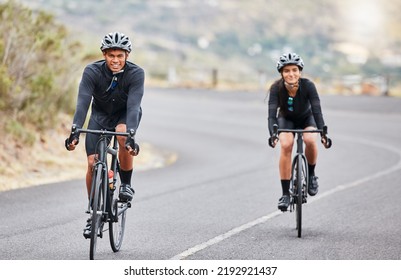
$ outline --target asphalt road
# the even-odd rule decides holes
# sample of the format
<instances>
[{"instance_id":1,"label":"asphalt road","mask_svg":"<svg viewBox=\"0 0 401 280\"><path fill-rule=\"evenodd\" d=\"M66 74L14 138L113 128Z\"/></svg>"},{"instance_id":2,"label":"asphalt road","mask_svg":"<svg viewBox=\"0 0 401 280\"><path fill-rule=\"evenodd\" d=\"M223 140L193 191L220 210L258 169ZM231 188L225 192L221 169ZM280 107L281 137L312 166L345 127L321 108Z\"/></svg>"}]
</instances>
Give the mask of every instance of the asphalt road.
<instances>
[{"instance_id":1,"label":"asphalt road","mask_svg":"<svg viewBox=\"0 0 401 280\"><path fill-rule=\"evenodd\" d=\"M163 150L178 154L178 161L168 167L135 173L133 181L136 191L135 203L128 213L126 233L121 251L117 253L112 252L107 238L99 239L97 253L98 259L163 260L171 259L246 260L323 260L401 260L401 254L401 149L401 99L380 97L348 96L322 96L323 111L333 143L332 149L326 150L319 144L319 158L316 170L320 184L319 193L304 206L303 238L296 238L295 214L277 212L277 203L281 193L278 171L279 150L267 146L267 104L264 93L218 92L206 90L166 89L147 89L143 104L144 114L138 137L139 141L148 142ZM0 260L75 259L84 260L89 258L89 241L83 238L82 231L87 218L84 180L77 180L0 193Z\"/></svg>"}]
</instances>

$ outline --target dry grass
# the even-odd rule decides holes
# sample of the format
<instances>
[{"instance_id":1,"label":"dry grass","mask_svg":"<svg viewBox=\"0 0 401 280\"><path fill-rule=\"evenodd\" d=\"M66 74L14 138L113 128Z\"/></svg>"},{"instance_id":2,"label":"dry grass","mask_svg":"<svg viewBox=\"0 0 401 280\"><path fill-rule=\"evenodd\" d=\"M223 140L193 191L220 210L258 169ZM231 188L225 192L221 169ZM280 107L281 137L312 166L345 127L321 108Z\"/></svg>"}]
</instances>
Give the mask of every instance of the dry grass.
<instances>
[{"instance_id":1,"label":"dry grass","mask_svg":"<svg viewBox=\"0 0 401 280\"><path fill-rule=\"evenodd\" d=\"M64 146L64 140L68 136L69 132L68 124L70 119L65 117L58 129L51 130L37 139L32 147L24 146L6 136L0 139L0 149L2 152L0 155L0 181L4 183L0 187L0 191L3 191L68 180L77 179L84 179L86 171L86 155L84 149L84 139L81 137L80 143L74 152L68 152ZM136 170L146 170L154 168L159 168L173 163L176 159L176 155L172 152L160 151L155 147L148 143L140 143L141 147L141 151L134 161Z\"/></svg>"}]
</instances>

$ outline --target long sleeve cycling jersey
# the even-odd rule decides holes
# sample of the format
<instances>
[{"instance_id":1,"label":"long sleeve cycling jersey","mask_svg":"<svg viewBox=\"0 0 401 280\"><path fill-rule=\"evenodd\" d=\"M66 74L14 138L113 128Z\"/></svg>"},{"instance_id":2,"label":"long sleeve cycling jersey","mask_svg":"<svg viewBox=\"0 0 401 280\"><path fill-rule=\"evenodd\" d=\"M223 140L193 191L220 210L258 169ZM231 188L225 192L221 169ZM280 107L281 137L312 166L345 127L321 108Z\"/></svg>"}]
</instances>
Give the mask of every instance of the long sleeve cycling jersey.
<instances>
[{"instance_id":1,"label":"long sleeve cycling jersey","mask_svg":"<svg viewBox=\"0 0 401 280\"><path fill-rule=\"evenodd\" d=\"M288 110L288 102L289 95L284 85L284 81L282 80L273 84L270 89L268 105L268 122L270 135L272 133L274 124L277 124L277 117L283 117L292 120L302 119L312 113L318 129L322 129L324 125L324 121L321 108L319 95L313 82L305 78L300 78L299 83L299 87L296 96L293 98L292 111Z\"/></svg>"},{"instance_id":2,"label":"long sleeve cycling jersey","mask_svg":"<svg viewBox=\"0 0 401 280\"><path fill-rule=\"evenodd\" d=\"M144 92L144 70L135 64L127 61L124 70L115 75L107 66L105 60L101 60L88 65L84 70L79 87L76 110L74 117L73 123L80 127L84 124L90 103L92 102L92 109L91 118L103 127L110 129L114 129L115 122L126 113L126 120L127 132L131 129L137 130L140 120L141 102Z\"/></svg>"}]
</instances>

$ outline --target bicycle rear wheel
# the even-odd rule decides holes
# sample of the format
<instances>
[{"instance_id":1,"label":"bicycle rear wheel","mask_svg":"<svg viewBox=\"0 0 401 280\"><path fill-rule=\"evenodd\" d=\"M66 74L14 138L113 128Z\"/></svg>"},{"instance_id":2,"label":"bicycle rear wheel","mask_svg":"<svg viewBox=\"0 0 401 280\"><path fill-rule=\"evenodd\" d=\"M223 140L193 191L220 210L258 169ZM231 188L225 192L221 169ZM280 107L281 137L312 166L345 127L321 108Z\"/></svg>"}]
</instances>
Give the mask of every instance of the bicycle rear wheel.
<instances>
[{"instance_id":1,"label":"bicycle rear wheel","mask_svg":"<svg viewBox=\"0 0 401 280\"><path fill-rule=\"evenodd\" d=\"M91 219L92 223L91 225L90 244L90 259L94 261L95 254L96 252L97 238L99 234L101 224L103 199L102 198L102 190L101 192L103 181L103 169L102 165L97 165L94 175L94 181L91 188L95 188L92 206L92 214Z\"/></svg>"},{"instance_id":2,"label":"bicycle rear wheel","mask_svg":"<svg viewBox=\"0 0 401 280\"><path fill-rule=\"evenodd\" d=\"M119 201L119 190L121 183L120 184L119 174L118 172L117 181L113 192L113 196L111 198L111 206L112 216L109 222L109 234L110 244L113 252L118 252L121 247L124 235L126 218L126 210L131 205L125 202L124 203Z\"/></svg>"}]
</instances>

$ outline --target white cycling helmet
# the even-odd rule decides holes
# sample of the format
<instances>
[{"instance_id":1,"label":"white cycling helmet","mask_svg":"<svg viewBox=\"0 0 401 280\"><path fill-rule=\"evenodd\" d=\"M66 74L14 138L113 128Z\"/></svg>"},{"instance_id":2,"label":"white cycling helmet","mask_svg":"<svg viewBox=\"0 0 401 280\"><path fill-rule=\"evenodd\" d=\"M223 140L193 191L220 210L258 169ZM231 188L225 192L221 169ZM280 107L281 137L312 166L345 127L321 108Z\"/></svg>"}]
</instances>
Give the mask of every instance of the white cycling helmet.
<instances>
[{"instance_id":1,"label":"white cycling helmet","mask_svg":"<svg viewBox=\"0 0 401 280\"><path fill-rule=\"evenodd\" d=\"M106 35L105 36L102 41L100 49L103 51L109 49L114 49L114 48L128 51L130 53L132 49L132 45L130 40L129 39L125 34L118 32L114 32Z\"/></svg>"},{"instance_id":2,"label":"white cycling helmet","mask_svg":"<svg viewBox=\"0 0 401 280\"><path fill-rule=\"evenodd\" d=\"M287 65L295 65L299 67L301 71L303 70L304 66L304 65L303 61L301 57L295 53L287 53L289 54L285 54L281 55L277 63L277 71L281 73L282 68Z\"/></svg>"}]
</instances>

